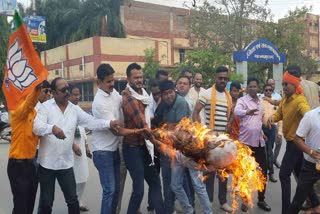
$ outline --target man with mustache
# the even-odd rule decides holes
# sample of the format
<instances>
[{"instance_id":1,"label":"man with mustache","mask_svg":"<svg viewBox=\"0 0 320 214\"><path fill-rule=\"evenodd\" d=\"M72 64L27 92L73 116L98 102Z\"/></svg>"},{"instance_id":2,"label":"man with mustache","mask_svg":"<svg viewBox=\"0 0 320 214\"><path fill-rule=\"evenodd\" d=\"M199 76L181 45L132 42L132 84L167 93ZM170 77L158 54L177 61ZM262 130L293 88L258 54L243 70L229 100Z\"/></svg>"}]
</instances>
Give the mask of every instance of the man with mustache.
<instances>
[{"instance_id":1,"label":"man with mustache","mask_svg":"<svg viewBox=\"0 0 320 214\"><path fill-rule=\"evenodd\" d=\"M195 107L193 114L193 121L201 122L200 113L203 108L205 109L205 117L206 115L205 123L208 127L214 131L219 132L225 133L226 131L228 120L230 116L231 112L232 104L232 99L229 93L226 89L226 85L228 81L228 68L221 66L216 69L215 84L210 88L205 91L200 97L198 102ZM233 209L228 205L226 196L227 192L227 178L223 181L219 178L219 201L221 205L221 209L225 211L231 213ZM209 174L206 180L206 185L209 198L212 203L213 200L213 194L214 182L216 174L215 172Z\"/></svg>"},{"instance_id":2,"label":"man with mustache","mask_svg":"<svg viewBox=\"0 0 320 214\"><path fill-rule=\"evenodd\" d=\"M144 193L144 179L148 183L149 187L150 206L154 208L157 214L163 213L164 208L162 199L160 178L156 168L154 165L154 151L153 144L146 139L144 135L134 131L134 133L123 138L123 157L127 168L130 174L133 183L131 188L133 188L127 211L128 214L136 214L140 206ZM124 126L128 129L133 129L150 128L151 119L152 103L153 102L151 98L143 88L143 74L141 68L141 66L136 63L132 63L127 68L126 72L128 84L126 88L123 92L122 101L122 108L124 116Z\"/></svg>"},{"instance_id":3,"label":"man with mustache","mask_svg":"<svg viewBox=\"0 0 320 214\"><path fill-rule=\"evenodd\" d=\"M238 99L234 112L234 114L240 118L239 142L243 143L249 147L253 152L253 156L261 168L263 173L265 177L267 173L266 153L265 148L265 144L264 135L262 129L262 125L263 109L261 101L257 95L259 88L259 80L253 77L249 77L247 81L247 95L244 96ZM258 201L257 203L258 207L266 211L271 211L271 207L266 203L265 198L266 184L263 190L258 192ZM248 207L246 204L242 204L241 209L244 213L248 211Z\"/></svg>"},{"instance_id":4,"label":"man with mustache","mask_svg":"<svg viewBox=\"0 0 320 214\"><path fill-rule=\"evenodd\" d=\"M197 103L199 99L201 94L205 92L205 88L202 87L202 81L203 83L202 74L198 72L194 74L194 86L190 89L188 94L187 96L191 97L192 101L193 99L195 103ZM205 125L205 113L203 108L200 112L201 123L204 125ZM194 110L193 108L191 114L191 116L193 112Z\"/></svg>"},{"instance_id":5,"label":"man with mustache","mask_svg":"<svg viewBox=\"0 0 320 214\"><path fill-rule=\"evenodd\" d=\"M284 137L287 142L286 146L286 150L281 164L279 175L280 180L281 184L282 194L282 214L287 214L289 210L290 203L291 197L291 174L294 170L296 176L299 177L299 175L303 158L303 153L297 146L294 142L294 140L298 126L305 113L310 110L307 100L303 94L303 90L300 84L301 69L297 66L293 65L292 66L288 66L287 71L283 74L282 84L284 95L275 114L270 117L268 121L270 128L272 124L281 120L283 121L283 133ZM312 189L308 195L313 205L318 206L316 196L312 187Z\"/></svg>"},{"instance_id":6,"label":"man with mustache","mask_svg":"<svg viewBox=\"0 0 320 214\"><path fill-rule=\"evenodd\" d=\"M86 113L78 106L71 103L68 99L70 95L70 89L67 81L59 76L52 81L51 86L53 98L42 104L38 111L34 121L33 132L40 137L40 144L38 157L39 167L39 175L41 200L38 212L47 214L52 212L52 208L54 199L55 185L55 180L57 179L65 198L68 208L68 213L80 213L78 200L76 192L76 184L73 169L73 164L74 160L72 148L75 133L77 125L83 126L93 130L100 129L106 130L111 128L116 130L120 123L115 120L109 120L97 119Z\"/></svg>"}]
</instances>

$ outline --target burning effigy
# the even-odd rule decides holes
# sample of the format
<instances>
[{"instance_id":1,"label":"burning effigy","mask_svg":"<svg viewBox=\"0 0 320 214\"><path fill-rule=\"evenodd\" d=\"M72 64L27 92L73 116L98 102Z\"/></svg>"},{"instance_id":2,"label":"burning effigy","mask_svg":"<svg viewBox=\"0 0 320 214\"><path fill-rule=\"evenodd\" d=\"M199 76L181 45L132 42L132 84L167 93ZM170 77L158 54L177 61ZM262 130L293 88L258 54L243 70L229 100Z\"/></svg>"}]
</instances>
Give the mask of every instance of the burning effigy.
<instances>
[{"instance_id":1,"label":"burning effigy","mask_svg":"<svg viewBox=\"0 0 320 214\"><path fill-rule=\"evenodd\" d=\"M249 147L237 141L230 139L227 135L214 132L197 122L191 123L188 118L184 118L173 128L169 129L165 124L160 128L153 130L152 133L154 139L153 141L162 153L170 157L172 161L175 161L177 157L177 153L180 153L188 159L193 160L184 162L185 166L191 168L197 167L198 170L209 171L216 170L221 177L226 178L231 174L233 175L231 189L232 206L234 211L238 206L237 195L241 198L244 203L251 207L253 207L252 195L257 191L262 191L266 182L266 179L259 167L259 165L255 160Z\"/></svg>"}]
</instances>

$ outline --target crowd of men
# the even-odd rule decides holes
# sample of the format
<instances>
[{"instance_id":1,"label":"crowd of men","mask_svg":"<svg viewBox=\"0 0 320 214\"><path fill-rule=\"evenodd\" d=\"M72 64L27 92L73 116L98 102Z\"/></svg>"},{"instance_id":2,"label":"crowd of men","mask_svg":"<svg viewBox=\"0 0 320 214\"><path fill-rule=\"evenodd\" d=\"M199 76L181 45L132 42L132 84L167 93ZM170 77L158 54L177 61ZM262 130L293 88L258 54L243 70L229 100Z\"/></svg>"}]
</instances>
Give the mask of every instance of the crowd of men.
<instances>
[{"instance_id":1,"label":"crowd of men","mask_svg":"<svg viewBox=\"0 0 320 214\"><path fill-rule=\"evenodd\" d=\"M149 94L145 89L142 69L138 63L132 63L126 68L127 84L121 95L114 89L115 79L115 70L108 64L101 64L96 71L98 88L92 104L92 116L82 110L78 105L81 96L79 88L68 84L66 80L60 77L54 79L50 84L46 81L37 86L18 109L9 113L12 130L12 142L10 147L7 171L13 196L13 214L33 213L38 183L40 183L40 194L37 213L44 214L51 213L54 199L55 181L57 179L63 194L70 214L74 214L90 210L81 200L88 177L88 157L92 159L99 175L102 190L100 214L119 213L121 208L129 214L141 213L140 207L144 194L144 180L148 185L148 213L171 214L176 212L175 201L179 201L183 213L190 214L195 213L195 193L197 194L203 213L208 214L213 213L212 206L214 191L214 183L216 176L219 184L218 197L221 209L229 213L234 212L227 199L228 179L222 179L214 169L208 170L187 167L183 162L188 158L177 152L176 162L158 150L156 141L150 131L164 123L170 131L185 117L200 122L214 131L221 133L228 133L231 138L245 144L250 148L264 175L272 182L278 182L274 173L274 165L280 169L279 175L282 191L282 214L298 213L307 199L313 212L320 213L319 201L312 186L320 177L320 172L316 168L316 163L320 161L320 111L317 86L315 93L308 87L309 83L304 84L305 92L301 85L301 72L299 66L288 66L282 80L283 96L275 91L275 81L270 78L262 88L258 79L251 77L247 79L247 89L243 91L240 83L233 81L227 91L229 69L223 66L217 67L213 85L209 89L202 88L202 76L200 72L194 73L190 70L183 70L180 77L174 81L170 80L168 72L163 70L156 71L156 80L151 82ZM127 170L132 180L132 191L128 207L121 207L121 205ZM266 211L271 211L271 206L266 202L265 189L258 193L258 207ZM290 177L293 171L298 183L294 199L290 201L291 193ZM281 165L277 160L283 136L286 141L286 149ZM88 142L84 128L92 129L92 139ZM240 209L244 212L248 211L248 205L243 203ZM205 174L207 178L204 182L200 174ZM314 102L313 110L310 110L310 102ZM260 87L264 92L259 95Z\"/></svg>"}]
</instances>

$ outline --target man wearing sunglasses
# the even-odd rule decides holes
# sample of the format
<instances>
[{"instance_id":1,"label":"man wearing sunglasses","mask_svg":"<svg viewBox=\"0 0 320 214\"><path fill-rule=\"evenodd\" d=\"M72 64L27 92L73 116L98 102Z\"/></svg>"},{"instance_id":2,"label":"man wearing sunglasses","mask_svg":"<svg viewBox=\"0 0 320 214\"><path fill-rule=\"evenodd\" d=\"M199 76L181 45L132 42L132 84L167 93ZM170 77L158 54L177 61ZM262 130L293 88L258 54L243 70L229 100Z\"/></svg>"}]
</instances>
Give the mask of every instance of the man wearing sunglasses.
<instances>
[{"instance_id":1,"label":"man wearing sunglasses","mask_svg":"<svg viewBox=\"0 0 320 214\"><path fill-rule=\"evenodd\" d=\"M41 104L50 99L51 97L51 90L50 83L46 80L44 80L42 84L42 86L40 94L38 100L38 102L35 108L36 108L37 111L40 108Z\"/></svg>"},{"instance_id":2,"label":"man wearing sunglasses","mask_svg":"<svg viewBox=\"0 0 320 214\"><path fill-rule=\"evenodd\" d=\"M225 133L227 130L227 125L230 118L232 106L232 99L229 93L226 89L226 85L228 81L228 68L223 66L219 66L216 70L215 79L215 84L210 88L205 91L200 97L195 107L192 117L194 122L195 121L201 122L200 113L203 108L206 116L205 124L213 130L213 131ZM226 212L231 213L233 209L228 205L226 196L227 192L227 178L223 181L219 178L219 191L218 196L221 206L220 208ZM209 174L206 180L206 186L210 201L213 201L214 182L216 174L215 172Z\"/></svg>"},{"instance_id":3,"label":"man wearing sunglasses","mask_svg":"<svg viewBox=\"0 0 320 214\"><path fill-rule=\"evenodd\" d=\"M40 141L40 145L38 158L39 166L39 178L41 189L41 198L39 210L39 214L46 213L51 213L54 199L55 181L57 179L65 198L68 208L68 213L80 213L78 200L76 192L76 184L73 169L74 160L72 146L74 140L77 124L93 130L103 130L112 129L117 130L117 126L121 123L115 120L109 120L97 119L83 111L80 107L73 104L68 100L70 93L70 87L65 79L58 77L52 81L51 86L53 98L42 104L38 111L37 115L34 121L33 131L36 135L41 136Z\"/></svg>"},{"instance_id":4,"label":"man wearing sunglasses","mask_svg":"<svg viewBox=\"0 0 320 214\"><path fill-rule=\"evenodd\" d=\"M261 103L263 108L264 113L263 118L263 131L267 138L266 144L267 156L267 166L269 173L268 173L270 181L275 183L278 180L274 177L273 156L273 149L274 143L276 138L277 130L276 124L273 124L270 129L267 122L269 118L269 117L273 115L276 111L276 106L270 104L267 100L263 99ZM273 89L271 85L267 84L266 84L263 89L264 93L264 97L271 98L272 96Z\"/></svg>"},{"instance_id":5,"label":"man wearing sunglasses","mask_svg":"<svg viewBox=\"0 0 320 214\"><path fill-rule=\"evenodd\" d=\"M281 184L282 194L282 214L287 214L290 203L291 195L291 174L293 170L298 178L299 176L303 158L303 153L297 146L294 142L294 140L298 126L305 113L309 111L310 108L304 95L303 94L303 90L300 85L300 81L301 71L300 67L292 65L294 66L288 66L287 70L283 76L282 84L284 95L283 99L280 102L279 107L274 115L268 119L268 124L270 128L273 123L283 120L283 133L284 137L287 142L286 146L286 150L281 164L279 175L280 180ZM313 189L308 195L311 201L312 205L316 206L318 205L318 201Z\"/></svg>"}]
</instances>

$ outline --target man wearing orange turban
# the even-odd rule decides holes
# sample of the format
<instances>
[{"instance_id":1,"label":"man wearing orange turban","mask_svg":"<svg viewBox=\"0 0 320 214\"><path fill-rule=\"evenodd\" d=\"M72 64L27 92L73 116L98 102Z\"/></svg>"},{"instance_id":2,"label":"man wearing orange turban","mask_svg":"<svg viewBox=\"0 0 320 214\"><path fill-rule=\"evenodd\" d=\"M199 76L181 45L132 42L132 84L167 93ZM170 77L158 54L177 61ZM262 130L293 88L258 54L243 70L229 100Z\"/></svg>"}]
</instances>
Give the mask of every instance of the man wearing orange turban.
<instances>
[{"instance_id":1,"label":"man wearing orange turban","mask_svg":"<svg viewBox=\"0 0 320 214\"><path fill-rule=\"evenodd\" d=\"M279 174L281 184L282 194L282 214L287 214L290 205L291 193L291 181L290 177L293 170L298 178L303 159L303 153L296 145L294 140L296 135L296 131L299 124L302 118L306 112L310 110L310 108L304 95L303 94L303 90L300 84L301 69L297 66L288 66L287 70L283 76L282 84L284 96L280 102L279 107L274 115L268 120L270 127L272 123L274 123L283 120L283 133L284 137L287 142L286 149L282 162ZM316 206L316 205L320 203L316 201L316 196L313 190L309 195L312 204Z\"/></svg>"}]
</instances>

